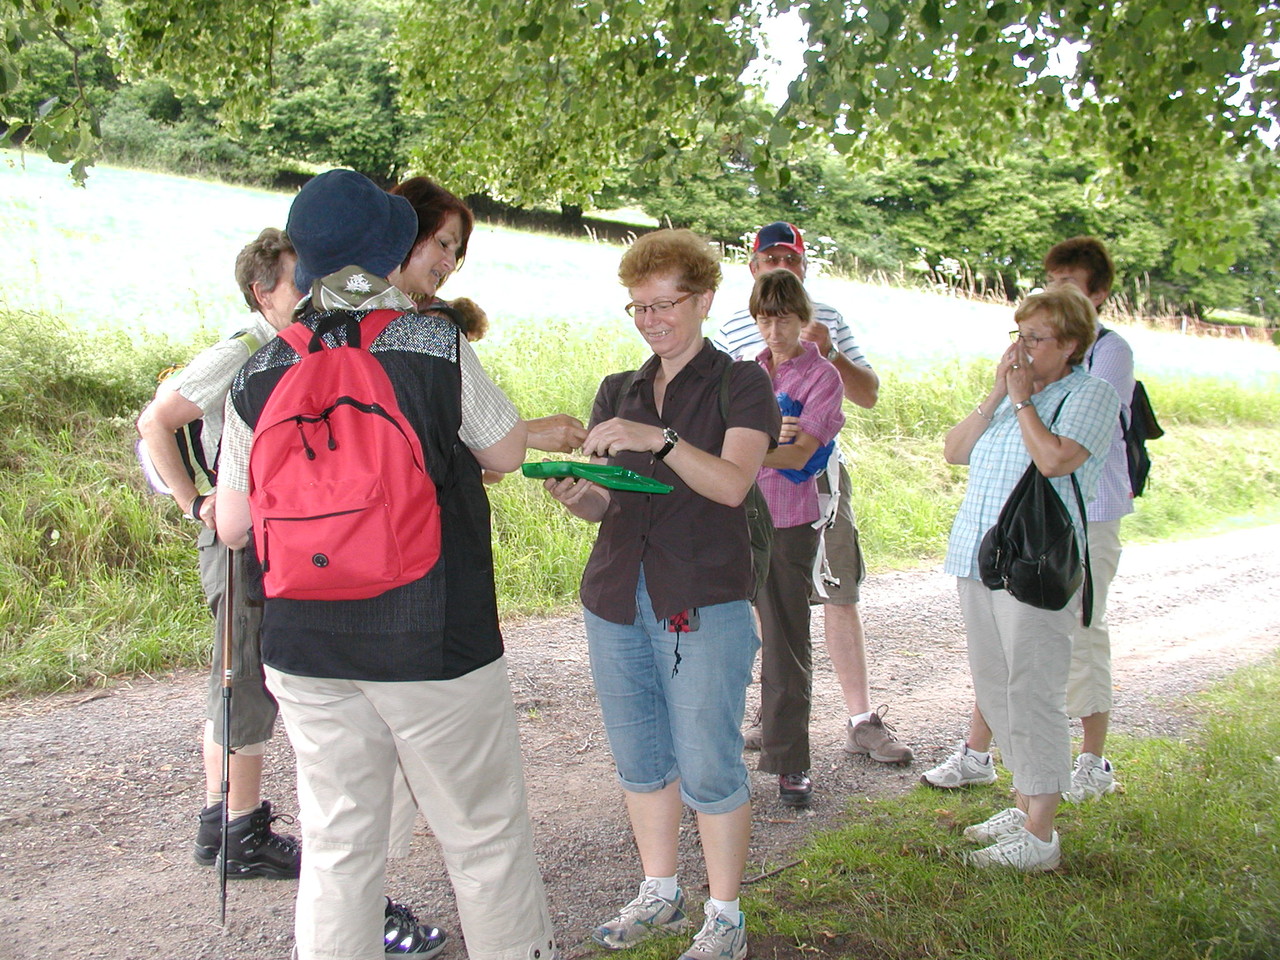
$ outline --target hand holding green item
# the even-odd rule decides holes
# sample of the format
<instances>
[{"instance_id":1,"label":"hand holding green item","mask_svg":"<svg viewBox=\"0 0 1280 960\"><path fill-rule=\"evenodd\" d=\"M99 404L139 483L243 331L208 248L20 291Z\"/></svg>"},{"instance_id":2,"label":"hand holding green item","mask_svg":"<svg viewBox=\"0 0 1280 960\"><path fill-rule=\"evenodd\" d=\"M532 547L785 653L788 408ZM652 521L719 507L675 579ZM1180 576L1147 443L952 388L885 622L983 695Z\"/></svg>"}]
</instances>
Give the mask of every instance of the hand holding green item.
<instances>
[{"instance_id":1,"label":"hand holding green item","mask_svg":"<svg viewBox=\"0 0 1280 960\"><path fill-rule=\"evenodd\" d=\"M612 465L573 461L545 461L541 462L526 462L520 467L524 476L538 479L574 477L588 480L611 489L636 492L666 494L672 491L672 486L621 467Z\"/></svg>"}]
</instances>

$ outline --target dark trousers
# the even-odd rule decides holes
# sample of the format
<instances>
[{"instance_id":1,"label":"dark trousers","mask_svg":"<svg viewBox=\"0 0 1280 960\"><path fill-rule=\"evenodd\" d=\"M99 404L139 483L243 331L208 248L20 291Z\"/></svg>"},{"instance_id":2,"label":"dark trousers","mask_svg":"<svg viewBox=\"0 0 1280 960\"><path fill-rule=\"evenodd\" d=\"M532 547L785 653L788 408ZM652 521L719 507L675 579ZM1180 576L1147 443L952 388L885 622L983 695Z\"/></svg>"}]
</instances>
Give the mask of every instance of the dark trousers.
<instances>
[{"instance_id":1,"label":"dark trousers","mask_svg":"<svg viewBox=\"0 0 1280 960\"><path fill-rule=\"evenodd\" d=\"M768 577L756 603L761 621L761 708L762 750L758 770L782 775L807 771L810 765L809 725L811 701L812 659L809 618L809 590L813 563L820 533L806 524L775 530Z\"/></svg>"}]
</instances>

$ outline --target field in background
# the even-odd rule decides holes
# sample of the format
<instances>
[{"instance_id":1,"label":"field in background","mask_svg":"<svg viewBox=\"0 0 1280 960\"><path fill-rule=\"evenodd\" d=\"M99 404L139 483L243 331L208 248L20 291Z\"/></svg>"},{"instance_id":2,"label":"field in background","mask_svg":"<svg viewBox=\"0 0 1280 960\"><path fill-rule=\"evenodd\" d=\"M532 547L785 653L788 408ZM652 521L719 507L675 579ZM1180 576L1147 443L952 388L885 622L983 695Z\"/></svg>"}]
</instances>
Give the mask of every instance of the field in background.
<instances>
[{"instance_id":1,"label":"field in background","mask_svg":"<svg viewBox=\"0 0 1280 960\"><path fill-rule=\"evenodd\" d=\"M82 328L99 326L184 337L207 326L211 337L240 323L246 310L232 279L235 254L265 226L285 224L290 196L158 174L95 166L86 188L72 186L64 168L43 158L4 150L0 158L0 302L19 309L41 310ZM445 287L446 295L472 297L491 313L493 346L526 345L528 337L565 336L564 328L540 325L565 320L568 337L608 338L633 336L616 273L620 251L617 246L478 225L465 266ZM901 373L936 370L950 360L998 356L1007 344L1005 333L1011 326L1011 308L920 291L868 284L811 275L810 294L842 310L876 368ZM1142 375L1206 374L1241 379L1280 373L1280 351L1266 344L1189 337L1128 327ZM725 263L725 280L714 304L711 327L746 303L751 279L744 265Z\"/></svg>"}]
</instances>

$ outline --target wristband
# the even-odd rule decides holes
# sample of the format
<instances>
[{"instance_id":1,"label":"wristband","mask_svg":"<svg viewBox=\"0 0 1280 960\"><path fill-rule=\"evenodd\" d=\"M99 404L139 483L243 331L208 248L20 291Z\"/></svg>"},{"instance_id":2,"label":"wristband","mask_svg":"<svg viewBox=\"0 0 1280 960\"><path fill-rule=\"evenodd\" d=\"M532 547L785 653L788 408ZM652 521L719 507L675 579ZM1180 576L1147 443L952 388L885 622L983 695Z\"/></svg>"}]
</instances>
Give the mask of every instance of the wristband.
<instances>
[{"instance_id":1,"label":"wristband","mask_svg":"<svg viewBox=\"0 0 1280 960\"><path fill-rule=\"evenodd\" d=\"M208 499L208 495L198 494L193 500L188 515L192 519L198 521L202 521L201 510L203 503Z\"/></svg>"}]
</instances>

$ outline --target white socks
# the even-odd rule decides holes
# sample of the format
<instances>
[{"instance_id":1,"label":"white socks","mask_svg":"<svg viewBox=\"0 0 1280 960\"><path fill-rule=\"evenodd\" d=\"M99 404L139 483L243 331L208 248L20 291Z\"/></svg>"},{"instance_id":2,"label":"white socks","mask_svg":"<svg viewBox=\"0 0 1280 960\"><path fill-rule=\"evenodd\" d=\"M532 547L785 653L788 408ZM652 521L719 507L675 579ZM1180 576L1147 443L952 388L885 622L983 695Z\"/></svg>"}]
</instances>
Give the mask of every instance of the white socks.
<instances>
[{"instance_id":1,"label":"white socks","mask_svg":"<svg viewBox=\"0 0 1280 960\"><path fill-rule=\"evenodd\" d=\"M658 896L669 901L674 901L679 893L677 877L673 875L669 877L656 877L646 876L644 882Z\"/></svg>"},{"instance_id":2,"label":"white socks","mask_svg":"<svg viewBox=\"0 0 1280 960\"><path fill-rule=\"evenodd\" d=\"M715 908L717 913L736 925L742 924L742 914L739 904L740 902L738 897L731 901L724 901L713 898L708 898L708 902Z\"/></svg>"}]
</instances>

